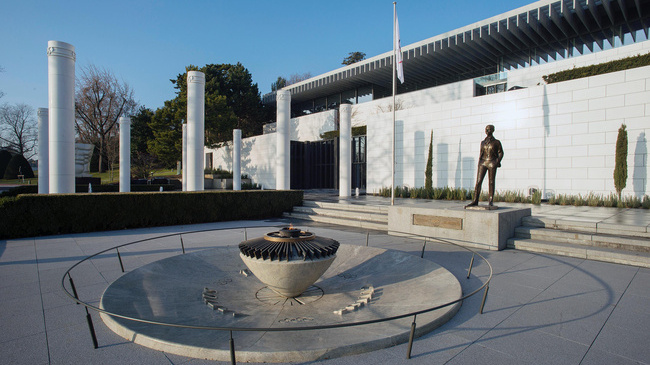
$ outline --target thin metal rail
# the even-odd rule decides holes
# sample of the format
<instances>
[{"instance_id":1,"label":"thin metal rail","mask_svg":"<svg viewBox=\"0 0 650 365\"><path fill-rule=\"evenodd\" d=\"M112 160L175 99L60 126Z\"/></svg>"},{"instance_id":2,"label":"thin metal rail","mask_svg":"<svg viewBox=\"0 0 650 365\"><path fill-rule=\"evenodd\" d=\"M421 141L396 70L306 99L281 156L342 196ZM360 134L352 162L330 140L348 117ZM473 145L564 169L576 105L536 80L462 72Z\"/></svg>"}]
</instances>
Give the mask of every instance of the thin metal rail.
<instances>
[{"instance_id":1,"label":"thin metal rail","mask_svg":"<svg viewBox=\"0 0 650 365\"><path fill-rule=\"evenodd\" d=\"M428 240L456 246L473 253L467 277L469 279L475 255L480 257L487 265L489 269L489 275L486 281L479 288L460 298L434 307L394 316L363 321L313 326L260 328L256 327L223 327L190 325L179 323L164 322L132 317L111 312L90 304L79 299L78 294L70 273L75 268L84 262L114 249L116 249L122 270L124 270L119 248L144 242L171 237L179 235L183 252L185 251L182 235L237 229L243 227L229 227L220 229L209 229L163 235L126 243L103 250L84 258L71 266L64 274L61 281L61 285L65 293L78 304L84 305L87 315L86 316L94 347L98 349L98 343L91 317L88 309L114 317L144 323L170 327L203 330L230 331L229 343L231 356L231 363L235 365L235 353L234 340L232 336L233 331L281 332L286 331L304 331L330 329L359 326L396 320L413 316L413 318L407 351L407 359L410 359L415 332L417 315L427 313L459 303L485 289L479 313L482 314L487 296L490 281L494 273L491 265L484 256L470 248L440 239L433 239L428 236L398 232L407 238L425 238L422 253L422 258ZM65 285L65 276L68 277L73 294L69 292ZM249 226L249 228L276 227L272 225L261 225L259 226ZM366 236L366 244L368 247L369 231ZM245 238L247 237L246 227L243 226Z\"/></svg>"}]
</instances>

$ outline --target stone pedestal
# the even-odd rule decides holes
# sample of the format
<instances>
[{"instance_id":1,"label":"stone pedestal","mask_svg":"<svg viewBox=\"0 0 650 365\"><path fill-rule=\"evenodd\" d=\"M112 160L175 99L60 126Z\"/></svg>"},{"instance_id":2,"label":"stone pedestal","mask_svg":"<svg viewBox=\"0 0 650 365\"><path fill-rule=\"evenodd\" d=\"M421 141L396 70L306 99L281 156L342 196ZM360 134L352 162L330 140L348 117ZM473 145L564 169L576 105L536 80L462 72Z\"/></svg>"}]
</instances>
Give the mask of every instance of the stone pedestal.
<instances>
[{"instance_id":1,"label":"stone pedestal","mask_svg":"<svg viewBox=\"0 0 650 365\"><path fill-rule=\"evenodd\" d=\"M277 120L276 127L277 131L276 160L276 190L290 190L290 125L291 103L291 96L289 90L279 90L277 93Z\"/></svg>"},{"instance_id":2,"label":"stone pedestal","mask_svg":"<svg viewBox=\"0 0 650 365\"><path fill-rule=\"evenodd\" d=\"M205 103L205 77L204 73L197 71L189 71L187 74L187 173L187 191L204 191L204 185L203 176L204 174L204 125Z\"/></svg>"},{"instance_id":3,"label":"stone pedestal","mask_svg":"<svg viewBox=\"0 0 650 365\"><path fill-rule=\"evenodd\" d=\"M38 116L38 141L39 145L38 160L38 194L48 194L49 190L49 158L48 154L49 150L49 146L48 125L49 121L47 108L38 108L37 114Z\"/></svg>"},{"instance_id":4,"label":"stone pedestal","mask_svg":"<svg viewBox=\"0 0 650 365\"><path fill-rule=\"evenodd\" d=\"M119 192L130 192L130 185L131 159L130 161L131 153L130 149L131 121L129 117L120 117L119 122L120 126L119 153Z\"/></svg>"},{"instance_id":5,"label":"stone pedestal","mask_svg":"<svg viewBox=\"0 0 650 365\"><path fill-rule=\"evenodd\" d=\"M352 140L351 131L351 110L352 106L349 104L340 104L340 141L339 146L340 150L339 165L339 197L348 197L351 195L352 167L351 144Z\"/></svg>"},{"instance_id":6,"label":"stone pedestal","mask_svg":"<svg viewBox=\"0 0 650 365\"><path fill-rule=\"evenodd\" d=\"M444 209L440 208L427 208L396 206L390 206L388 212L388 233L394 235L403 235L414 234L447 240L465 246L494 250L502 250L506 248L507 240L514 236L514 231L516 227L521 225L522 218L531 215L531 208L519 208L501 207L495 210L474 210L461 207Z\"/></svg>"},{"instance_id":7,"label":"stone pedestal","mask_svg":"<svg viewBox=\"0 0 650 365\"><path fill-rule=\"evenodd\" d=\"M232 153L233 165L233 190L241 190L241 129L233 129L233 149Z\"/></svg>"},{"instance_id":8,"label":"stone pedestal","mask_svg":"<svg viewBox=\"0 0 650 365\"><path fill-rule=\"evenodd\" d=\"M48 88L49 110L49 125L48 129L49 143L49 193L75 193L75 132L74 128L75 114L74 104L75 78L75 63L76 55L73 46L65 42L49 41L47 50L48 60Z\"/></svg>"}]
</instances>

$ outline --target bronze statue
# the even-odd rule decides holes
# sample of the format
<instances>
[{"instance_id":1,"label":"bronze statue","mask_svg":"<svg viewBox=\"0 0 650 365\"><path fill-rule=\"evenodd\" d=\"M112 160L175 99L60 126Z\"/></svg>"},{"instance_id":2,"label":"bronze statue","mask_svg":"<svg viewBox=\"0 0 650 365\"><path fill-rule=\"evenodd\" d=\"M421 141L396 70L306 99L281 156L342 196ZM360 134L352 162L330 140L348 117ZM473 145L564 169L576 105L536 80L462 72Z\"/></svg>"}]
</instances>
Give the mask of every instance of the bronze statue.
<instances>
[{"instance_id":1,"label":"bronze statue","mask_svg":"<svg viewBox=\"0 0 650 365\"><path fill-rule=\"evenodd\" d=\"M477 206L480 196L482 183L486 173L488 173L489 183L489 206L493 206L493 200L495 188L495 181L497 168L502 166L500 164L504 154L500 141L493 137L493 133L496 128L492 125L487 125L485 131L487 136L481 143L479 160L478 165L477 179L475 187L473 201L465 207Z\"/></svg>"}]
</instances>

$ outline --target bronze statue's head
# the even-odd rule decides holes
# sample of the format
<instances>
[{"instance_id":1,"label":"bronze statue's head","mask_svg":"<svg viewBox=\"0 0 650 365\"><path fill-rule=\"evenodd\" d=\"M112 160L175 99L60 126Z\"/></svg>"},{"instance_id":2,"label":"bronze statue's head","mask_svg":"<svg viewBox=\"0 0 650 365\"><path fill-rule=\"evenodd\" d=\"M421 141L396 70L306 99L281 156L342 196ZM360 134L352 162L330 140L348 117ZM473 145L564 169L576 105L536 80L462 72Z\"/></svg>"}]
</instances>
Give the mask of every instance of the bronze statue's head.
<instances>
[{"instance_id":1,"label":"bronze statue's head","mask_svg":"<svg viewBox=\"0 0 650 365\"><path fill-rule=\"evenodd\" d=\"M486 126L485 131L487 135L492 135L495 129L494 125L490 124Z\"/></svg>"}]
</instances>

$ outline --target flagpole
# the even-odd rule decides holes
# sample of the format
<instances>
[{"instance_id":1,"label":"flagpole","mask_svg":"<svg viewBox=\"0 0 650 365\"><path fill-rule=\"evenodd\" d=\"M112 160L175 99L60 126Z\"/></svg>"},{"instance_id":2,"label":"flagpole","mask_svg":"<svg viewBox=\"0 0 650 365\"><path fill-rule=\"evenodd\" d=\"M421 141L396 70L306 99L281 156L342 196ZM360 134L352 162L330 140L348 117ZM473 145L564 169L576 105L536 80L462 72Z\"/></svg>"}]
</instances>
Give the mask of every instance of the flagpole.
<instances>
[{"instance_id":1,"label":"flagpole","mask_svg":"<svg viewBox=\"0 0 650 365\"><path fill-rule=\"evenodd\" d=\"M395 185L395 140L396 136L395 129L395 125L396 113L395 109L396 91L396 42L397 44L396 35L396 2L393 2L394 9L393 24L393 59L392 82L392 96L393 100L392 117L392 142L391 165L391 205L394 205Z\"/></svg>"}]
</instances>

